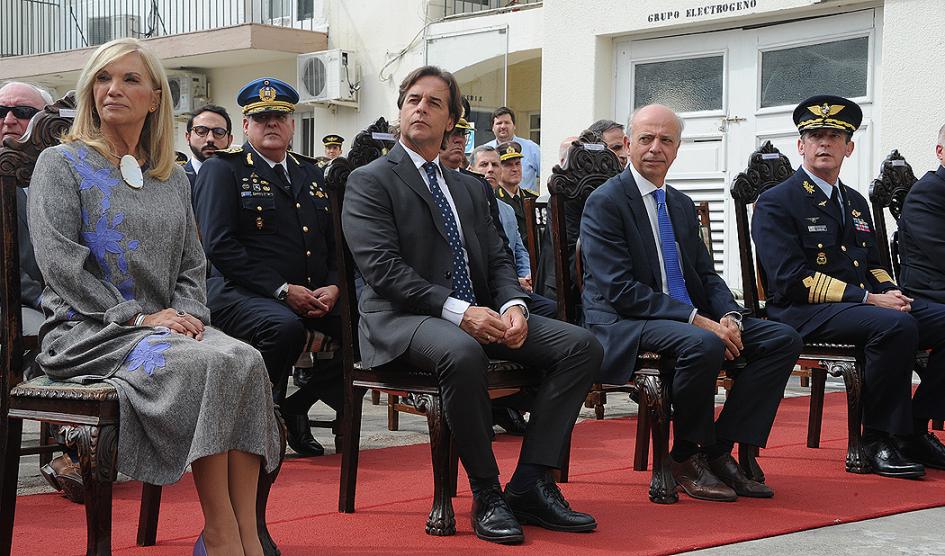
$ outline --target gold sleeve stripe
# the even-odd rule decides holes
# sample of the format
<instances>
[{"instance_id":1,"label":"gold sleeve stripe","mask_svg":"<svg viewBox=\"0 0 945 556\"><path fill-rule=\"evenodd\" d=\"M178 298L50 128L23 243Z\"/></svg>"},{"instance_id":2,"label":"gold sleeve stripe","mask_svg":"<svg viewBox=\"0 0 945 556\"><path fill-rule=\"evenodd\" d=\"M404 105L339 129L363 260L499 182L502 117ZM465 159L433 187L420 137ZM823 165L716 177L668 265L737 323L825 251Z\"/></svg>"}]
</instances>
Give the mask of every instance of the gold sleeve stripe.
<instances>
[{"instance_id":1,"label":"gold sleeve stripe","mask_svg":"<svg viewBox=\"0 0 945 556\"><path fill-rule=\"evenodd\" d=\"M871 269L870 271L873 276L877 281L881 283L886 282L895 282L892 278L885 270L881 269Z\"/></svg>"},{"instance_id":2,"label":"gold sleeve stripe","mask_svg":"<svg viewBox=\"0 0 945 556\"><path fill-rule=\"evenodd\" d=\"M817 304L827 302L837 302L842 301L843 295L846 288L846 283L819 272L812 276L804 278L803 283L804 287L808 289L808 302L812 304Z\"/></svg>"}]
</instances>

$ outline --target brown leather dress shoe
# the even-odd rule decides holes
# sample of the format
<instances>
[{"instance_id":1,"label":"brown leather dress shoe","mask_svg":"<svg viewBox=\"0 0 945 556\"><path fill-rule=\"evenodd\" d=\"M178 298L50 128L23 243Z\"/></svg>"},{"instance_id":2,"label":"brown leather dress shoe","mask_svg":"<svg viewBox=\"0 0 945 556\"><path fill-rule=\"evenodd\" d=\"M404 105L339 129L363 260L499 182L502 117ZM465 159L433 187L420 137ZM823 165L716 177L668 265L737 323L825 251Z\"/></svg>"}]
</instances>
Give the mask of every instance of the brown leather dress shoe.
<instances>
[{"instance_id":1,"label":"brown leather dress shoe","mask_svg":"<svg viewBox=\"0 0 945 556\"><path fill-rule=\"evenodd\" d=\"M726 502L733 502L737 500L737 493L712 473L703 454L698 453L691 456L682 462L677 462L671 457L669 458L672 475L678 486L684 490L690 497L703 500Z\"/></svg>"},{"instance_id":2,"label":"brown leather dress shoe","mask_svg":"<svg viewBox=\"0 0 945 556\"><path fill-rule=\"evenodd\" d=\"M747 478L730 453L726 453L712 460L708 460L709 468L713 474L736 492L738 496L758 498L771 498L774 494L772 489L766 485Z\"/></svg>"},{"instance_id":3,"label":"brown leather dress shoe","mask_svg":"<svg viewBox=\"0 0 945 556\"><path fill-rule=\"evenodd\" d=\"M62 492L64 496L71 501L80 504L84 503L84 487L80 468L78 463L72 461L68 454L62 454L40 469L42 475L53 488Z\"/></svg>"}]
</instances>

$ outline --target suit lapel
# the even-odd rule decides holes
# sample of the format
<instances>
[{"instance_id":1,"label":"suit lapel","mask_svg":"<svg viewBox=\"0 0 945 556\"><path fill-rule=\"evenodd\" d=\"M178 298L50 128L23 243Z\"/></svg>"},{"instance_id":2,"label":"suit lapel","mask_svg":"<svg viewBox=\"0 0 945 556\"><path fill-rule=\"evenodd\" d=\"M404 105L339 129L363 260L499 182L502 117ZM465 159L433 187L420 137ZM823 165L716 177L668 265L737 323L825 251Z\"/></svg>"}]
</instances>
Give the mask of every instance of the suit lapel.
<instances>
[{"instance_id":1,"label":"suit lapel","mask_svg":"<svg viewBox=\"0 0 945 556\"><path fill-rule=\"evenodd\" d=\"M840 214L840 209L836 203L832 202L830 198L826 196L819 186L812 180L801 167L797 173L798 181L812 206L817 210L827 215L838 223L841 229L843 228L843 220Z\"/></svg>"},{"instance_id":2,"label":"suit lapel","mask_svg":"<svg viewBox=\"0 0 945 556\"><path fill-rule=\"evenodd\" d=\"M293 197L297 199L306 183L306 177L298 161L291 153L287 153L286 161L289 169L288 173L290 178Z\"/></svg>"},{"instance_id":3,"label":"suit lapel","mask_svg":"<svg viewBox=\"0 0 945 556\"><path fill-rule=\"evenodd\" d=\"M643 246L651 275L651 284L655 284L658 289L662 289L662 274L659 265L659 260L648 214L638 187L634 180L633 175L628 169L621 174L622 183L634 216L634 222Z\"/></svg>"},{"instance_id":4,"label":"suit lapel","mask_svg":"<svg viewBox=\"0 0 945 556\"><path fill-rule=\"evenodd\" d=\"M388 161L394 164L394 173L419 196L425 203L433 218L433 221L437 229L443 238L447 240L447 235L442 221L442 217L432 198L431 194L410 157L401 145L398 142L388 155Z\"/></svg>"}]
</instances>

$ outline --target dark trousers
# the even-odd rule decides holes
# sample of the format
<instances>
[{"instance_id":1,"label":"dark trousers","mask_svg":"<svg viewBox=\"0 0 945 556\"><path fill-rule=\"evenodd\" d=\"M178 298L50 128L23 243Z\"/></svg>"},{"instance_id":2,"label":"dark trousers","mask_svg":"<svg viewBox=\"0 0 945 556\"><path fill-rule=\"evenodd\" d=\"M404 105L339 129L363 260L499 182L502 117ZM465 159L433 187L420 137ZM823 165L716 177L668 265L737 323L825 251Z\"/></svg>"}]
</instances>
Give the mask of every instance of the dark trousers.
<instances>
[{"instance_id":1,"label":"dark trousers","mask_svg":"<svg viewBox=\"0 0 945 556\"><path fill-rule=\"evenodd\" d=\"M894 434L910 434L913 429L913 418L938 419L945 417L945 321L945 305L916 299L910 313L868 305L852 305L825 322L809 334L817 340L853 344L863 349L865 360L863 402L865 427ZM921 382L913 398L911 390L911 379L915 364L914 355L917 349L932 349L927 368L920 370Z\"/></svg>"},{"instance_id":2,"label":"dark trousers","mask_svg":"<svg viewBox=\"0 0 945 556\"><path fill-rule=\"evenodd\" d=\"M334 409L339 410L343 407L343 365L340 357L329 360L320 360L316 370L310 378L297 392L285 399L288 378L292 368L305 347L306 329L317 330L334 338L341 338L341 318L332 314L316 319L306 319L297 314L286 304L277 300L258 297L250 297L242 301L214 312L212 318L214 325L230 335L248 342L262 353L272 385L275 401L280 404L282 412L287 415L307 414L308 410L317 400L321 399Z\"/></svg>"},{"instance_id":3,"label":"dark trousers","mask_svg":"<svg viewBox=\"0 0 945 556\"><path fill-rule=\"evenodd\" d=\"M428 318L417 330L407 351L401 358L403 363L434 374L438 377L446 419L453 434L460 458L470 478L489 478L498 476L498 468L491 447L490 433L492 426L491 402L488 396L486 372L490 358L510 360L528 365L533 371L542 373L542 380L534 400L519 459L520 463L536 464L554 468L559 467L565 446L585 397L599 369L603 354L600 343L582 328L532 314L528 322L528 335L522 347L514 350L502 345L482 345L457 326L443 319Z\"/></svg>"},{"instance_id":4,"label":"dark trousers","mask_svg":"<svg viewBox=\"0 0 945 556\"><path fill-rule=\"evenodd\" d=\"M537 315L548 318L556 318L557 312L557 306L555 301L536 293L529 293L530 302L529 307L530 314Z\"/></svg>"},{"instance_id":5,"label":"dark trousers","mask_svg":"<svg viewBox=\"0 0 945 556\"><path fill-rule=\"evenodd\" d=\"M676 360L670 387L673 409L674 437L704 446L712 446L718 439L758 446L765 445L788 379L803 346L799 335L789 326L760 319L744 318L742 338L745 367L738 370L731 390L718 420L714 422L714 400L717 376L724 362L724 344L715 334L687 323L665 320L647 320L641 335L640 350L672 354Z\"/></svg>"}]
</instances>

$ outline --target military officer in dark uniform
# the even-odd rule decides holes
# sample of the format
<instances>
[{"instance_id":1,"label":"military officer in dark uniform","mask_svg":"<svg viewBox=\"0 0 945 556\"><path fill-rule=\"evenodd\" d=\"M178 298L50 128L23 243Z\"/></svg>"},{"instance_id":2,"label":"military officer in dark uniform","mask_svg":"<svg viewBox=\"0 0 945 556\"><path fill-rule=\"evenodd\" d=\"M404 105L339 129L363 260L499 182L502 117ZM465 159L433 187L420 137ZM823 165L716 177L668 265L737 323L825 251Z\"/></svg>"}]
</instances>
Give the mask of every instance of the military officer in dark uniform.
<instances>
[{"instance_id":1,"label":"military officer in dark uniform","mask_svg":"<svg viewBox=\"0 0 945 556\"><path fill-rule=\"evenodd\" d=\"M865 356L863 438L870 471L886 476L912 478L924 475L924 467L945 468L945 447L928 431L929 419L945 416L945 306L908 297L901 292L879 260L878 244L866 198L838 180L842 163L853 151L852 133L859 127L863 115L857 104L840 97L821 95L803 101L792 114L801 136L797 146L804 163L791 178L761 194L753 212L752 233L760 262L767 276L768 317L793 326L805 339L852 344L862 348ZM916 349L932 349L927 369L921 372L922 383L911 397L911 380Z\"/></svg>"},{"instance_id":2,"label":"military officer in dark uniform","mask_svg":"<svg viewBox=\"0 0 945 556\"><path fill-rule=\"evenodd\" d=\"M344 140L344 138L336 134L329 134L324 137L323 141L325 156L329 161L341 156L342 152L342 147Z\"/></svg>"},{"instance_id":3,"label":"military officer in dark uniform","mask_svg":"<svg viewBox=\"0 0 945 556\"><path fill-rule=\"evenodd\" d=\"M496 149L499 154L501 169L498 176L500 187L496 189L496 198L508 204L514 209L519 230L523 243L527 246L527 228L525 218L524 198L537 198L538 194L520 187L522 176L522 147L516 140L497 145Z\"/></svg>"},{"instance_id":4,"label":"military officer in dark uniform","mask_svg":"<svg viewBox=\"0 0 945 556\"><path fill-rule=\"evenodd\" d=\"M339 293L334 258L331 219L321 170L310 160L287 150L295 129L291 115L300 96L290 85L273 78L260 78L249 83L240 91L237 100L243 111L243 131L248 141L241 146L223 150L205 162L198 175L194 201L197 218L206 253L215 270L208 282L208 301L214 324L229 334L248 341L263 354L277 401L284 397L289 373L303 351L308 330L317 330L332 338L340 338L340 319L332 312ZM320 398L335 410L343 408L341 361L332 359L281 405L289 432L289 445L302 455L320 455L324 450L311 435L306 412Z\"/></svg>"}]
</instances>

